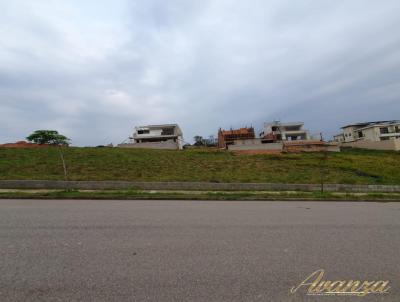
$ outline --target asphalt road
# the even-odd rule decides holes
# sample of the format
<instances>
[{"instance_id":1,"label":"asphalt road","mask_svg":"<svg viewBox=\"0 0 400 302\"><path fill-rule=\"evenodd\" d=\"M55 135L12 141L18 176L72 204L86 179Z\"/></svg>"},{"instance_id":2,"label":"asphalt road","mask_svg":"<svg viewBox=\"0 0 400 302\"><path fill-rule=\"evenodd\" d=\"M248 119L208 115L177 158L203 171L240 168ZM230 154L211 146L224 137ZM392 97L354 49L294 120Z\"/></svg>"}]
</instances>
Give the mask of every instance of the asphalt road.
<instances>
[{"instance_id":1,"label":"asphalt road","mask_svg":"<svg viewBox=\"0 0 400 302\"><path fill-rule=\"evenodd\" d=\"M154 201L86 201L36 200L0 200L0 301L218 301L400 301L400 203L298 202ZM344 296L307 296L305 287L291 295L290 290L317 269L325 269L325 280L389 280L391 288L387 294L362 297Z\"/></svg>"}]
</instances>

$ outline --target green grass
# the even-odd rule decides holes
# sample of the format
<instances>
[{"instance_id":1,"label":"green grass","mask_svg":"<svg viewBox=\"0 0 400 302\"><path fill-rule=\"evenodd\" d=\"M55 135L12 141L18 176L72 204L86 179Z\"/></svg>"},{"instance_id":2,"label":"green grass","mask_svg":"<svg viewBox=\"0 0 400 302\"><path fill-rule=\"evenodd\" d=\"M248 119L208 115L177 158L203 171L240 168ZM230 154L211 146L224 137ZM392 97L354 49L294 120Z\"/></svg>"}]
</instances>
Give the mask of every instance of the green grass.
<instances>
[{"instance_id":1,"label":"green grass","mask_svg":"<svg viewBox=\"0 0 400 302\"><path fill-rule=\"evenodd\" d=\"M148 200L152 199L161 200L242 200L257 200L261 201L266 200L275 200L279 201L286 200L305 200L316 201L320 200L343 201L400 201L400 193L381 193L377 194L363 193L326 193L322 194L319 192L228 192L224 191L216 192L162 191L147 191L125 190L109 190L87 191L71 190L67 191L63 190L33 191L29 190L21 191L16 190L14 191L0 191L0 199L8 198L13 199L93 199L116 200Z\"/></svg>"},{"instance_id":2,"label":"green grass","mask_svg":"<svg viewBox=\"0 0 400 302\"><path fill-rule=\"evenodd\" d=\"M65 148L63 152L66 160L70 180L118 180L141 181L193 181L216 182L258 182L281 183L320 183L320 172L321 154L315 153L271 155L240 155L226 151L197 149L179 151L126 149L114 148ZM339 153L330 153L325 165L326 174L325 183L362 184L400 184L400 152L377 151L349 149ZM23 149L0 148L0 179L43 180L63 180L63 170L57 148L51 148Z\"/></svg>"}]
</instances>

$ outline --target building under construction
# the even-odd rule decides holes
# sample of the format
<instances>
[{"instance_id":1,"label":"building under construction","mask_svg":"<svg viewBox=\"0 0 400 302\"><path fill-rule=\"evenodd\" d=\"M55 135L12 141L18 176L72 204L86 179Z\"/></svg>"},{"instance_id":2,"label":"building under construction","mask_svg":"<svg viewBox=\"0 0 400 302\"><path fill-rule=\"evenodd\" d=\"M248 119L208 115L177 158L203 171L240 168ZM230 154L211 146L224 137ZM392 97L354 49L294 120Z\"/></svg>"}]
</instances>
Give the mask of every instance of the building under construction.
<instances>
[{"instance_id":1,"label":"building under construction","mask_svg":"<svg viewBox=\"0 0 400 302\"><path fill-rule=\"evenodd\" d=\"M234 144L234 141L241 140L251 139L255 139L255 132L253 127L249 127L251 128L242 128L233 130L233 129L228 130L224 130L220 128L218 134L218 147L221 148L229 148L226 146Z\"/></svg>"}]
</instances>

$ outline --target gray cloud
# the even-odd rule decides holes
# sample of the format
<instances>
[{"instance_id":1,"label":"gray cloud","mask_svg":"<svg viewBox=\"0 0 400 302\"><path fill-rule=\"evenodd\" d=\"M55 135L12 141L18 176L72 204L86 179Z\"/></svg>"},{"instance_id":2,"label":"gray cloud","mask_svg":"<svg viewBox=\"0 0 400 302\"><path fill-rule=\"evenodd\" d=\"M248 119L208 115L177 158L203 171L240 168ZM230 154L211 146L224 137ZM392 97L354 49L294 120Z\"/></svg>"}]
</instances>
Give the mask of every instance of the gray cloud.
<instances>
[{"instance_id":1,"label":"gray cloud","mask_svg":"<svg viewBox=\"0 0 400 302\"><path fill-rule=\"evenodd\" d=\"M237 127L251 124L259 128L263 122L275 119L304 121L314 133L322 132L327 136L337 132L340 126L350 122L400 118L400 67L399 2L387 0L383 2L347 1L324 2L320 1L185 1L181 0L123 1L31 1L1 2L0 39L0 141L13 141L22 139L32 131L41 128L56 129L70 137L75 145L92 145L112 142L118 143L130 135L134 125L154 123L179 122L188 141L196 134L214 134L219 127Z\"/></svg>"}]
</instances>

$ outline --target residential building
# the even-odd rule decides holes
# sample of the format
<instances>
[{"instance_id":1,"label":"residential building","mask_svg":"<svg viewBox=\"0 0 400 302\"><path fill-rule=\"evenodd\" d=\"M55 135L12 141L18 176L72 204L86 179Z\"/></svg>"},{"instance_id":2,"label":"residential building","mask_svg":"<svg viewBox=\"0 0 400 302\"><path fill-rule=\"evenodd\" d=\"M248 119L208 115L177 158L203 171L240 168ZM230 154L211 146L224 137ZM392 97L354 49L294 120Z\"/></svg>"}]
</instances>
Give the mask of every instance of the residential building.
<instances>
[{"instance_id":1,"label":"residential building","mask_svg":"<svg viewBox=\"0 0 400 302\"><path fill-rule=\"evenodd\" d=\"M253 127L249 127L251 128L242 128L234 130L232 129L228 130L224 130L220 128L218 134L218 147L221 148L227 148L228 145L230 145L234 144L234 141L239 140L251 139L255 139L255 132Z\"/></svg>"},{"instance_id":2,"label":"residential building","mask_svg":"<svg viewBox=\"0 0 400 302\"><path fill-rule=\"evenodd\" d=\"M345 141L345 137L343 133L338 134L333 136L333 141L339 143L341 143Z\"/></svg>"},{"instance_id":3,"label":"residential building","mask_svg":"<svg viewBox=\"0 0 400 302\"><path fill-rule=\"evenodd\" d=\"M275 121L271 123L265 123L263 131L260 133L260 137L265 140L272 142L285 141L306 140L310 140L311 138L310 134L308 130L304 128L304 122L296 122L282 123L279 121Z\"/></svg>"},{"instance_id":4,"label":"residential building","mask_svg":"<svg viewBox=\"0 0 400 302\"><path fill-rule=\"evenodd\" d=\"M308 130L304 128L304 123L300 122L282 123L278 121L270 123L265 123L259 138L246 138L240 137L240 139L234 138L226 145L228 150L253 154L288 152L316 152L325 151L340 152L339 144L333 143L329 143L316 139L312 139Z\"/></svg>"},{"instance_id":5,"label":"residential building","mask_svg":"<svg viewBox=\"0 0 400 302\"><path fill-rule=\"evenodd\" d=\"M161 125L154 125L140 126L136 127L132 137L130 137L129 143L125 143L118 145L118 147L135 148L163 149L170 149L175 150L179 149L179 150L183 149L183 134L180 128L177 124L165 124Z\"/></svg>"},{"instance_id":6,"label":"residential building","mask_svg":"<svg viewBox=\"0 0 400 302\"><path fill-rule=\"evenodd\" d=\"M342 132L344 142L351 142L356 141L356 138L359 137L359 133L357 131L373 123L356 123L354 124L347 125L341 128L343 130L343 134ZM336 140L337 139L341 137L336 136Z\"/></svg>"},{"instance_id":7,"label":"residential building","mask_svg":"<svg viewBox=\"0 0 400 302\"><path fill-rule=\"evenodd\" d=\"M393 120L391 121L381 121L362 123L352 124L342 127L343 131L344 142L353 142L363 140L375 142L387 140L400 138L400 120ZM335 136L334 139L339 142L340 137Z\"/></svg>"},{"instance_id":8,"label":"residential building","mask_svg":"<svg viewBox=\"0 0 400 302\"><path fill-rule=\"evenodd\" d=\"M338 135L334 136L334 141L341 143L342 146L348 147L372 149L385 150L400 150L400 120L392 120L390 121L380 121L361 123L352 124L342 127L343 131L342 136Z\"/></svg>"}]
</instances>

